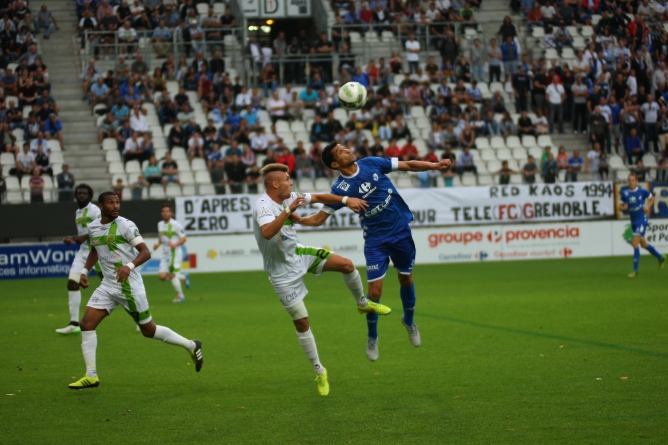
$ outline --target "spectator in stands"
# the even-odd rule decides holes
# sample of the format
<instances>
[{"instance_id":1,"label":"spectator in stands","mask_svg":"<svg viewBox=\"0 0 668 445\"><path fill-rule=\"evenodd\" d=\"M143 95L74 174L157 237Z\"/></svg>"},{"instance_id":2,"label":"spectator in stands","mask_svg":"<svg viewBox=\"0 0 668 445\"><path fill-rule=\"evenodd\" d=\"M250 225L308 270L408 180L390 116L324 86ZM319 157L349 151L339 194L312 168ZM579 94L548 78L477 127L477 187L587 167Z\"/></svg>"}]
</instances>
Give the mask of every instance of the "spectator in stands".
<instances>
[{"instance_id":1,"label":"spectator in stands","mask_svg":"<svg viewBox=\"0 0 668 445\"><path fill-rule=\"evenodd\" d=\"M128 121L129 123L130 112L130 108L126 105L124 101L120 101L122 102L117 103L111 108L111 112L116 120L122 123Z\"/></svg>"},{"instance_id":2,"label":"spectator in stands","mask_svg":"<svg viewBox=\"0 0 668 445\"><path fill-rule=\"evenodd\" d=\"M210 170L211 174L211 180L214 186L216 193L220 195L225 194L226 190L225 184L226 182L226 175L225 164L222 159L217 159Z\"/></svg>"},{"instance_id":3,"label":"spectator in stands","mask_svg":"<svg viewBox=\"0 0 668 445\"><path fill-rule=\"evenodd\" d=\"M207 155L207 166L209 171L211 171L219 160L221 161L224 159L223 154L220 150L218 143L212 143L212 149Z\"/></svg>"},{"instance_id":4,"label":"spectator in stands","mask_svg":"<svg viewBox=\"0 0 668 445\"><path fill-rule=\"evenodd\" d=\"M90 87L90 92L91 104L94 108L96 104L101 103L105 103L111 92L110 88L104 83L104 77L98 77L96 82Z\"/></svg>"},{"instance_id":5,"label":"spectator in stands","mask_svg":"<svg viewBox=\"0 0 668 445\"><path fill-rule=\"evenodd\" d=\"M463 173L468 171L473 172L474 175L477 175L477 168L474 161L474 156L471 151L471 147L465 146L462 154L461 154L457 164L457 173L462 177Z\"/></svg>"},{"instance_id":6,"label":"spectator in stands","mask_svg":"<svg viewBox=\"0 0 668 445\"><path fill-rule=\"evenodd\" d=\"M173 183L180 184L178 165L172 158L171 153L165 153L165 160L162 165L162 185L165 186L169 183Z\"/></svg>"},{"instance_id":7,"label":"spectator in stands","mask_svg":"<svg viewBox=\"0 0 668 445\"><path fill-rule=\"evenodd\" d=\"M601 145L599 142L595 142L592 147L592 149L588 152L587 157L585 161L585 173L592 173L594 177L594 181L600 181L601 177L599 172L600 166Z\"/></svg>"},{"instance_id":8,"label":"spectator in stands","mask_svg":"<svg viewBox=\"0 0 668 445\"><path fill-rule=\"evenodd\" d=\"M148 164L144 171L144 176L140 178L150 184L158 184L162 183L162 168L158 164L154 155L149 156Z\"/></svg>"},{"instance_id":9,"label":"spectator in stands","mask_svg":"<svg viewBox=\"0 0 668 445\"><path fill-rule=\"evenodd\" d=\"M604 144L608 136L609 130L611 128L611 124L606 121L605 117L601 113L600 106L596 105L594 109L594 113L591 115L590 122L590 138L593 143L595 141Z\"/></svg>"},{"instance_id":10,"label":"spectator in stands","mask_svg":"<svg viewBox=\"0 0 668 445\"><path fill-rule=\"evenodd\" d=\"M476 136L474 131L469 122L467 121L465 124L464 129L460 132L459 139L459 144L464 148L476 148L475 140Z\"/></svg>"},{"instance_id":11,"label":"spectator in stands","mask_svg":"<svg viewBox=\"0 0 668 445\"><path fill-rule=\"evenodd\" d=\"M316 103L319 98L318 93L313 89L310 84L306 89L302 90L299 94L299 98L305 108L314 108Z\"/></svg>"},{"instance_id":12,"label":"spectator in stands","mask_svg":"<svg viewBox=\"0 0 668 445\"><path fill-rule=\"evenodd\" d=\"M506 185L510 184L511 175L520 173L519 172L511 169L509 167L508 161L502 161L502 166L500 170L494 172L495 175L499 175L499 185Z\"/></svg>"},{"instance_id":13,"label":"spectator in stands","mask_svg":"<svg viewBox=\"0 0 668 445\"><path fill-rule=\"evenodd\" d=\"M56 181L58 189L58 202L69 202L73 201L74 197L73 191L75 183L75 179L73 175L69 171L69 167L67 163L63 163L61 168L61 172L56 177Z\"/></svg>"},{"instance_id":14,"label":"spectator in stands","mask_svg":"<svg viewBox=\"0 0 668 445\"><path fill-rule=\"evenodd\" d=\"M7 69L4 76L0 78L0 87L4 92L5 96L12 95L16 96L18 94L19 80L14 74L12 69Z\"/></svg>"},{"instance_id":15,"label":"spectator in stands","mask_svg":"<svg viewBox=\"0 0 668 445\"><path fill-rule=\"evenodd\" d=\"M565 134L563 127L563 104L566 98L564 86L559 83L559 78L556 74L552 79L552 83L546 88L546 99L549 105L550 115L550 121L549 128L550 134L552 134L555 121L558 123L558 130L560 134Z\"/></svg>"},{"instance_id":16,"label":"spectator in stands","mask_svg":"<svg viewBox=\"0 0 668 445\"><path fill-rule=\"evenodd\" d=\"M36 167L32 170L32 175L29 182L30 191L31 203L39 203L44 202L44 179L40 175L40 169Z\"/></svg>"},{"instance_id":17,"label":"spectator in stands","mask_svg":"<svg viewBox=\"0 0 668 445\"><path fill-rule=\"evenodd\" d=\"M504 71L506 77L506 81L508 81L518 73L518 69L519 49L517 45L513 40L512 35L507 35L504 39L500 49L501 49L503 59Z\"/></svg>"},{"instance_id":18,"label":"spectator in stands","mask_svg":"<svg viewBox=\"0 0 668 445\"><path fill-rule=\"evenodd\" d=\"M513 121L509 113L506 111L503 113L503 117L500 123L500 127L501 135L505 137L512 135L517 135L517 127Z\"/></svg>"},{"instance_id":19,"label":"spectator in stands","mask_svg":"<svg viewBox=\"0 0 668 445\"><path fill-rule=\"evenodd\" d=\"M114 117L114 116L111 112L107 112L104 118L98 127L98 142L102 145L104 139L114 137L115 133L118 128L118 121Z\"/></svg>"},{"instance_id":20,"label":"spectator in stands","mask_svg":"<svg viewBox=\"0 0 668 445\"><path fill-rule=\"evenodd\" d=\"M494 113L492 110L488 110L485 115L484 122L485 125L484 130L484 134L487 136L494 136L501 135L502 133L501 125L494 118Z\"/></svg>"},{"instance_id":21,"label":"spectator in stands","mask_svg":"<svg viewBox=\"0 0 668 445\"><path fill-rule=\"evenodd\" d=\"M34 161L37 169L40 171L40 175L47 173L49 176L53 176L53 172L48 154L46 153L44 147L41 145L37 145L37 153L35 153L35 157Z\"/></svg>"},{"instance_id":22,"label":"spectator in stands","mask_svg":"<svg viewBox=\"0 0 668 445\"><path fill-rule=\"evenodd\" d=\"M132 114L130 118L130 127L132 128L133 132L138 134L138 136L142 136L145 134L149 133L149 126L147 117L147 113L146 109L140 108L140 104L136 104L133 108Z\"/></svg>"},{"instance_id":23,"label":"spectator in stands","mask_svg":"<svg viewBox=\"0 0 668 445\"><path fill-rule=\"evenodd\" d=\"M98 24L96 19L92 15L92 11L88 9L83 11L83 15L78 24L78 28L79 34L81 41L81 48L84 48L87 40L92 44L96 42L98 37L95 33L87 34L87 31L91 32L96 30Z\"/></svg>"},{"instance_id":24,"label":"spectator in stands","mask_svg":"<svg viewBox=\"0 0 668 445\"><path fill-rule=\"evenodd\" d=\"M138 133L132 131L131 137L125 141L124 148L122 153L125 163L131 160L137 160L142 161L148 159L141 148L140 142L138 139Z\"/></svg>"},{"instance_id":25,"label":"spectator in stands","mask_svg":"<svg viewBox=\"0 0 668 445\"><path fill-rule=\"evenodd\" d=\"M126 58L128 54L131 54L137 51L138 37L136 30L133 27L132 29L130 20L125 20L122 27L118 32L118 42L122 45L120 48Z\"/></svg>"},{"instance_id":26,"label":"spectator in stands","mask_svg":"<svg viewBox=\"0 0 668 445\"><path fill-rule=\"evenodd\" d=\"M38 12L35 14L34 21L37 34L41 29L46 29L45 33L44 38L48 40L55 27L56 31L60 29L55 18L50 10L48 9L46 4L43 4Z\"/></svg>"},{"instance_id":27,"label":"spectator in stands","mask_svg":"<svg viewBox=\"0 0 668 445\"><path fill-rule=\"evenodd\" d=\"M575 150L572 155L568 160L568 164L566 178L566 182L570 181L573 182L578 182L578 173L582 170L583 162L582 158L580 156L579 150Z\"/></svg>"},{"instance_id":28,"label":"spectator in stands","mask_svg":"<svg viewBox=\"0 0 668 445\"><path fill-rule=\"evenodd\" d=\"M55 113L50 113L49 118L44 124L44 132L48 140L55 136L58 140L60 142L61 148L64 152L65 146L63 139L62 130L63 129L61 121L58 118Z\"/></svg>"},{"instance_id":29,"label":"spectator in stands","mask_svg":"<svg viewBox=\"0 0 668 445\"><path fill-rule=\"evenodd\" d=\"M242 163L240 158L237 154L233 154L225 164L225 171L227 178L227 184L229 184L231 193L236 194L243 193L243 185L246 181L246 166Z\"/></svg>"},{"instance_id":30,"label":"spectator in stands","mask_svg":"<svg viewBox=\"0 0 668 445\"><path fill-rule=\"evenodd\" d=\"M531 155L529 155L526 164L522 168L520 172L523 176L524 183L529 184L534 184L536 179L536 175L539 171L538 166L536 165L534 157Z\"/></svg>"},{"instance_id":31,"label":"spectator in stands","mask_svg":"<svg viewBox=\"0 0 668 445\"><path fill-rule=\"evenodd\" d=\"M171 44L173 37L171 30L166 26L165 20L160 20L158 26L153 31L152 37L150 39L153 44L158 57L159 58L165 58L171 50Z\"/></svg>"},{"instance_id":32,"label":"spectator in stands","mask_svg":"<svg viewBox=\"0 0 668 445\"><path fill-rule=\"evenodd\" d=\"M305 150L301 149L298 153L296 160L296 165L295 165L298 184L299 185L304 177L309 177L315 188L315 184L316 174L315 169L313 165L313 161L309 158Z\"/></svg>"},{"instance_id":33,"label":"spectator in stands","mask_svg":"<svg viewBox=\"0 0 668 445\"><path fill-rule=\"evenodd\" d=\"M401 160L406 161L417 160L419 159L418 150L416 146L413 143L412 139L409 136L405 145L401 149Z\"/></svg>"},{"instance_id":34,"label":"spectator in stands","mask_svg":"<svg viewBox=\"0 0 668 445\"><path fill-rule=\"evenodd\" d=\"M204 158L204 140L201 135L200 131L195 131L192 135L188 140L188 156L191 163L195 157Z\"/></svg>"},{"instance_id":35,"label":"spectator in stands","mask_svg":"<svg viewBox=\"0 0 668 445\"><path fill-rule=\"evenodd\" d=\"M117 149L122 153L125 148L126 141L131 139L133 131L130 126L129 121L124 121L121 126L121 127L117 129L116 133Z\"/></svg>"},{"instance_id":36,"label":"spectator in stands","mask_svg":"<svg viewBox=\"0 0 668 445\"><path fill-rule=\"evenodd\" d=\"M530 80L524 70L523 64L518 67L515 65L516 72L512 75L512 86L515 98L516 111L520 112L528 110L527 105L530 92Z\"/></svg>"},{"instance_id":37,"label":"spectator in stands","mask_svg":"<svg viewBox=\"0 0 668 445\"><path fill-rule=\"evenodd\" d=\"M543 164L542 170L544 182L548 184L556 183L556 179L559 169L558 164L552 153L548 153L548 158Z\"/></svg>"},{"instance_id":38,"label":"spectator in stands","mask_svg":"<svg viewBox=\"0 0 668 445\"><path fill-rule=\"evenodd\" d=\"M14 100L8 100L8 106L6 112L6 120L9 125L9 129L12 131L17 128L24 129L25 125L23 121L23 115L22 108L16 106Z\"/></svg>"},{"instance_id":39,"label":"spectator in stands","mask_svg":"<svg viewBox=\"0 0 668 445\"><path fill-rule=\"evenodd\" d=\"M648 93L647 100L640 108L641 117L644 124L644 133L645 135L644 150L648 154L650 141L654 143L654 152L657 153L660 151L658 137L658 122L661 109L658 103L654 101L654 95Z\"/></svg>"},{"instance_id":40,"label":"spectator in stands","mask_svg":"<svg viewBox=\"0 0 668 445\"><path fill-rule=\"evenodd\" d=\"M415 35L411 33L408 37L408 39L405 44L406 55L406 59L408 63L409 67L409 74L415 73L419 65L419 58L421 50L419 41L415 40Z\"/></svg>"},{"instance_id":41,"label":"spectator in stands","mask_svg":"<svg viewBox=\"0 0 668 445\"><path fill-rule=\"evenodd\" d=\"M641 138L637 134L635 127L630 130L629 138L627 136L625 145L628 165L634 164L642 160L645 153L642 146L642 142ZM635 155L635 161L632 159Z\"/></svg>"},{"instance_id":42,"label":"spectator in stands","mask_svg":"<svg viewBox=\"0 0 668 445\"><path fill-rule=\"evenodd\" d=\"M150 185L146 180L143 175L139 175L136 181L129 184L129 188L131 189L131 196L133 201L138 201L142 200L143 189Z\"/></svg>"},{"instance_id":43,"label":"spectator in stands","mask_svg":"<svg viewBox=\"0 0 668 445\"><path fill-rule=\"evenodd\" d=\"M575 83L571 85L571 89L573 96L573 118L574 134L585 133L587 126L586 122L587 108L587 87L583 82L581 76L575 76Z\"/></svg>"}]
</instances>

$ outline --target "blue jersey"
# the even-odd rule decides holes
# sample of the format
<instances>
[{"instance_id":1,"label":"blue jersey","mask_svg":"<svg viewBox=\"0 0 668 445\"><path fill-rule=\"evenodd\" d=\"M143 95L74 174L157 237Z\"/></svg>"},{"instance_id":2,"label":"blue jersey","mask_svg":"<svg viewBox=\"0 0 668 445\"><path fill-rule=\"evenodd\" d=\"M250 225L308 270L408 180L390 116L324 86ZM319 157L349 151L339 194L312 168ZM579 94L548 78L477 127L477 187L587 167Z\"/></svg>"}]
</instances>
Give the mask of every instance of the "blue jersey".
<instances>
[{"instance_id":1,"label":"blue jersey","mask_svg":"<svg viewBox=\"0 0 668 445\"><path fill-rule=\"evenodd\" d=\"M369 206L367 210L360 214L360 224L364 233L365 241L370 242L385 240L409 229L408 225L413 219L413 215L405 202L399 194L392 182L386 175L392 171L398 170L398 158L367 157L357 161L358 171L350 177L341 175L333 185L330 193L342 196L347 196L365 200ZM331 214L344 206L342 204L324 206L322 210Z\"/></svg>"},{"instance_id":2,"label":"blue jersey","mask_svg":"<svg viewBox=\"0 0 668 445\"><path fill-rule=\"evenodd\" d=\"M634 190L624 189L620 192L621 202L628 205L628 212L630 216L631 223L634 225L643 224L647 224L648 220L647 214L645 213L644 208L646 204L646 201L652 197L651 193L647 190L639 186Z\"/></svg>"}]
</instances>

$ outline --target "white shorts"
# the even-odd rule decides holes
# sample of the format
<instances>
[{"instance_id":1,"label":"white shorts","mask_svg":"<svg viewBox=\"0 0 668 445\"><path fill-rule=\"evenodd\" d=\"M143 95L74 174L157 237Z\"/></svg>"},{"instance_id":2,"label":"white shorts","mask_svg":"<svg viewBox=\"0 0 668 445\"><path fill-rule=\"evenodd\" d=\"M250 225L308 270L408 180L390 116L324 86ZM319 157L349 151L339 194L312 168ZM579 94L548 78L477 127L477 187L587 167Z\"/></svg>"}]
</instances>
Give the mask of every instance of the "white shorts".
<instances>
[{"instance_id":1,"label":"white shorts","mask_svg":"<svg viewBox=\"0 0 668 445\"><path fill-rule=\"evenodd\" d=\"M121 305L137 324L146 324L152 320L149 308L149 304L144 290L141 292L133 292L130 288L130 284L126 281L120 288L112 287L103 283L95 290L86 306L98 309L105 310L110 314L117 306Z\"/></svg>"},{"instance_id":2,"label":"white shorts","mask_svg":"<svg viewBox=\"0 0 668 445\"><path fill-rule=\"evenodd\" d=\"M168 252L163 251L163 255L161 259L159 269L159 273L163 273L176 274L180 272L182 261L182 250L181 246L174 249L170 249Z\"/></svg>"},{"instance_id":3,"label":"white shorts","mask_svg":"<svg viewBox=\"0 0 668 445\"><path fill-rule=\"evenodd\" d=\"M68 279L79 283L80 279L81 271L84 267L87 260L88 255L90 252L89 250L83 251L80 249L75 256L71 265L69 272Z\"/></svg>"},{"instance_id":4,"label":"white shorts","mask_svg":"<svg viewBox=\"0 0 668 445\"><path fill-rule=\"evenodd\" d=\"M288 309L300 303L304 298L308 292L303 281L303 276L307 273L312 273L317 276L321 274L325 264L333 252L326 249L313 247L297 246L296 253L301 261L301 270L303 273L297 278L291 282L277 284L273 284L274 289L284 307Z\"/></svg>"}]
</instances>

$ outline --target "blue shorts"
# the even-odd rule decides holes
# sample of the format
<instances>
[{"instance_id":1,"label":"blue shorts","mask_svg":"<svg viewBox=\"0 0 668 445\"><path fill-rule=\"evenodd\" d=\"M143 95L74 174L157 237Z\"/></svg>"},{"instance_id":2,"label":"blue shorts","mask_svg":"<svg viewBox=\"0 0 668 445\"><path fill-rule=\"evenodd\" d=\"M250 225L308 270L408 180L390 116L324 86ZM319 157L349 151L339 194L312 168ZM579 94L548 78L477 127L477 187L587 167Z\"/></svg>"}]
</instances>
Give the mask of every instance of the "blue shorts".
<instances>
[{"instance_id":1,"label":"blue shorts","mask_svg":"<svg viewBox=\"0 0 668 445\"><path fill-rule=\"evenodd\" d=\"M416 250L412 235L410 228L396 235L388 238L376 241L368 240L365 242L364 251L367 269L367 281L369 282L378 280L384 277L389 266L389 259L401 274L407 275L411 274L415 263Z\"/></svg>"},{"instance_id":2,"label":"blue shorts","mask_svg":"<svg viewBox=\"0 0 668 445\"><path fill-rule=\"evenodd\" d=\"M647 231L648 223L647 221L641 221L639 222L632 222L633 235L636 236L643 238L645 237Z\"/></svg>"}]
</instances>

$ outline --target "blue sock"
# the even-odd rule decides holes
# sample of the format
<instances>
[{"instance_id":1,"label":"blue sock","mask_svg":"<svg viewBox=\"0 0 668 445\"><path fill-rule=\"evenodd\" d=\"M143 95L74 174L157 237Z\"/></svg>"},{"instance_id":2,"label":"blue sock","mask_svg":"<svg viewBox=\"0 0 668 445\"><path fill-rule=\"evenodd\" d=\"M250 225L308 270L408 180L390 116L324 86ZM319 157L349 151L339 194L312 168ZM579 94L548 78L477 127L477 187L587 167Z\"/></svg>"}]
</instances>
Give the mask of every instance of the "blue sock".
<instances>
[{"instance_id":1,"label":"blue sock","mask_svg":"<svg viewBox=\"0 0 668 445\"><path fill-rule=\"evenodd\" d=\"M367 313L366 316L368 331L368 337L370 338L377 339L378 335L377 330L377 324L379 316L375 313ZM379 299L377 300L373 300L377 303L381 300Z\"/></svg>"},{"instance_id":2,"label":"blue sock","mask_svg":"<svg viewBox=\"0 0 668 445\"><path fill-rule=\"evenodd\" d=\"M658 252L653 246L648 244L646 250L650 251L649 252L660 260L663 258L663 255Z\"/></svg>"},{"instance_id":3,"label":"blue sock","mask_svg":"<svg viewBox=\"0 0 668 445\"><path fill-rule=\"evenodd\" d=\"M404 321L407 325L412 325L416 300L414 284L413 284L408 288L400 287L400 295L402 302L404 313L403 317Z\"/></svg>"},{"instance_id":4,"label":"blue sock","mask_svg":"<svg viewBox=\"0 0 668 445\"><path fill-rule=\"evenodd\" d=\"M639 248L635 248L634 251L633 263L635 272L638 272L638 267L640 259L640 252Z\"/></svg>"}]
</instances>

